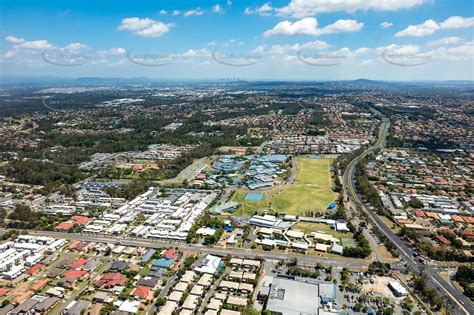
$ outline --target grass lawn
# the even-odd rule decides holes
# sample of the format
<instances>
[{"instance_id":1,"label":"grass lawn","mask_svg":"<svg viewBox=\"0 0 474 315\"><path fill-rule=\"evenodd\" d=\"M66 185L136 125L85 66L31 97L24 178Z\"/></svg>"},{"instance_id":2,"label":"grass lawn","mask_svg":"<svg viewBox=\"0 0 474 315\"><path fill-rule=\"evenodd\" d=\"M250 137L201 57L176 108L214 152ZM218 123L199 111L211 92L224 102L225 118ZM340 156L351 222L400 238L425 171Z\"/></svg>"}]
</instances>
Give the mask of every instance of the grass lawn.
<instances>
[{"instance_id":1,"label":"grass lawn","mask_svg":"<svg viewBox=\"0 0 474 315\"><path fill-rule=\"evenodd\" d=\"M332 191L333 183L330 171L332 159L318 159L301 157L297 157L296 160L298 169L296 179L294 183L275 196L271 200L272 209L284 213L299 215L309 210L323 212L327 207L329 203L333 202L338 195Z\"/></svg>"},{"instance_id":2,"label":"grass lawn","mask_svg":"<svg viewBox=\"0 0 474 315\"><path fill-rule=\"evenodd\" d=\"M324 252L318 251L313 248L311 248L307 251L307 255L310 256L317 256L331 258L341 258L341 255L333 254L328 252Z\"/></svg>"},{"instance_id":3,"label":"grass lawn","mask_svg":"<svg viewBox=\"0 0 474 315\"><path fill-rule=\"evenodd\" d=\"M232 200L237 202L241 205L239 209L233 214L238 215L244 215L249 216L253 215L257 211L263 210L269 208L269 199L268 194L264 194L264 197L262 201L245 201L244 199L248 191L244 190L239 190L234 193Z\"/></svg>"},{"instance_id":4,"label":"grass lawn","mask_svg":"<svg viewBox=\"0 0 474 315\"><path fill-rule=\"evenodd\" d=\"M399 259L395 257L388 251L384 245L378 245L377 248L379 255L380 255L383 262L394 262L399 261Z\"/></svg>"}]
</instances>

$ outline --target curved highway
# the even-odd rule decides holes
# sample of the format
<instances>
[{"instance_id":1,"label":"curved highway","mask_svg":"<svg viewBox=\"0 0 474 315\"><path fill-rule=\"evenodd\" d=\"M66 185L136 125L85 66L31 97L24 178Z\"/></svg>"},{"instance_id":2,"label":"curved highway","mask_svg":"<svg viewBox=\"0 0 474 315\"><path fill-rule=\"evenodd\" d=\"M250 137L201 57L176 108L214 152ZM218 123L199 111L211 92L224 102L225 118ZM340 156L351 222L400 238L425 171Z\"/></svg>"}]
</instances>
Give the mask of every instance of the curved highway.
<instances>
[{"instance_id":1,"label":"curved highway","mask_svg":"<svg viewBox=\"0 0 474 315\"><path fill-rule=\"evenodd\" d=\"M347 193L355 204L369 215L373 222L386 237L395 244L399 251L401 257L410 267L414 271L419 271L423 270L427 276L429 285L437 290L440 294L449 298L452 302L453 306L453 310L455 314L474 314L474 308L469 299L465 296L450 283L441 277L432 267L425 265L414 259L413 250L407 246L403 240L395 234L392 230L375 212L370 209L368 205L363 202L360 196L356 191L355 186L355 174L356 166L363 158L377 150L382 149L385 145L390 124L387 118L383 116L381 125L376 143L365 151L359 156L350 162L344 173L344 185ZM378 115L382 116L378 111Z\"/></svg>"}]
</instances>

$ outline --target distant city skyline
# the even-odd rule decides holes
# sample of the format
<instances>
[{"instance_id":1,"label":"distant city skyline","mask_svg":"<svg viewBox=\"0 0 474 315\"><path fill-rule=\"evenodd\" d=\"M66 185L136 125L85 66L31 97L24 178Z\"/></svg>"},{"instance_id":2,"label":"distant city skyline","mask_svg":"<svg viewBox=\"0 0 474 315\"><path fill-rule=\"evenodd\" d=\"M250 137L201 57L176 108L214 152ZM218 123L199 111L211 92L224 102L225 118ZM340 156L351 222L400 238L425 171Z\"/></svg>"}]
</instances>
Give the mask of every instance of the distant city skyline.
<instances>
[{"instance_id":1,"label":"distant city skyline","mask_svg":"<svg viewBox=\"0 0 474 315\"><path fill-rule=\"evenodd\" d=\"M396 81L421 80L474 80L474 3L469 0L450 1L446 0L350 0L326 1L304 0L254 1L127 1L101 2L87 0L79 2L49 1L40 2L3 0L2 5L0 64L2 76L113 77L148 77L158 79L215 79L236 77L245 80L349 80L361 78Z\"/></svg>"}]
</instances>

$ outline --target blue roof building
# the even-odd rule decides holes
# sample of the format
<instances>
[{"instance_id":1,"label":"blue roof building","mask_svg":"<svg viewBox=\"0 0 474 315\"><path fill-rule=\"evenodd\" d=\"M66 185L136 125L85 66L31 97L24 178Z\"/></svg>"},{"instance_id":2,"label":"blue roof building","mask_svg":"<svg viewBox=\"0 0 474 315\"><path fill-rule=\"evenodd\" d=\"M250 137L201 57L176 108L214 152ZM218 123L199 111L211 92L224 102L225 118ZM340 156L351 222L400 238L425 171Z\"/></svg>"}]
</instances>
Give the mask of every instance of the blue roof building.
<instances>
[{"instance_id":1,"label":"blue roof building","mask_svg":"<svg viewBox=\"0 0 474 315\"><path fill-rule=\"evenodd\" d=\"M158 266L156 267L166 268L170 267L174 262L174 259L160 258L161 259L156 259L153 263L153 265Z\"/></svg>"},{"instance_id":2,"label":"blue roof building","mask_svg":"<svg viewBox=\"0 0 474 315\"><path fill-rule=\"evenodd\" d=\"M279 154L269 155L269 159L271 162L280 163L285 163L288 158L288 156L286 155Z\"/></svg>"}]
</instances>

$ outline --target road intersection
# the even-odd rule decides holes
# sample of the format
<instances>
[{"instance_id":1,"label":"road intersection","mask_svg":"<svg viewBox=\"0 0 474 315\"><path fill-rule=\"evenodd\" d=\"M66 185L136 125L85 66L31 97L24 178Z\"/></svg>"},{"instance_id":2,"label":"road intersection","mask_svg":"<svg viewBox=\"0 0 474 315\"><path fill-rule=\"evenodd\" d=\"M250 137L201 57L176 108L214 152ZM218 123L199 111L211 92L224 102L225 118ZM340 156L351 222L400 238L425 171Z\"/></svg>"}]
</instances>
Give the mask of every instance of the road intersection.
<instances>
[{"instance_id":1,"label":"road intersection","mask_svg":"<svg viewBox=\"0 0 474 315\"><path fill-rule=\"evenodd\" d=\"M448 297L452 302L455 314L474 314L474 308L471 301L444 279L429 265L425 265L415 259L413 255L413 250L397 235L393 231L366 203L362 201L361 197L357 192L355 186L355 173L357 164L364 158L370 154L380 149L384 148L390 124L389 120L383 116L377 140L375 144L367 149L359 156L351 161L344 173L344 185L347 192L353 202L361 209L368 214L375 226L379 228L382 233L396 246L400 253L401 257L410 267L414 271L422 271L427 275L429 285L435 289L444 296Z\"/></svg>"}]
</instances>

